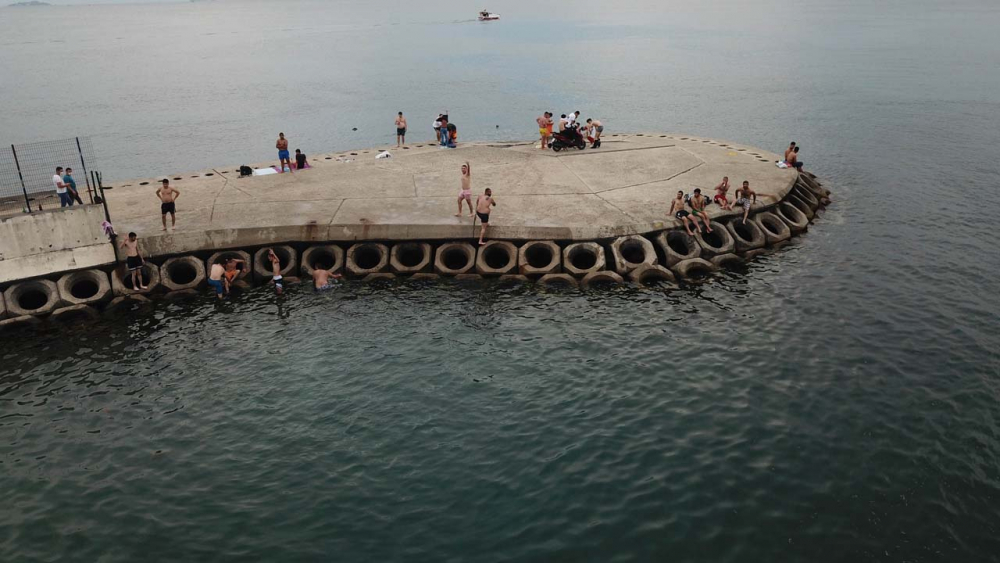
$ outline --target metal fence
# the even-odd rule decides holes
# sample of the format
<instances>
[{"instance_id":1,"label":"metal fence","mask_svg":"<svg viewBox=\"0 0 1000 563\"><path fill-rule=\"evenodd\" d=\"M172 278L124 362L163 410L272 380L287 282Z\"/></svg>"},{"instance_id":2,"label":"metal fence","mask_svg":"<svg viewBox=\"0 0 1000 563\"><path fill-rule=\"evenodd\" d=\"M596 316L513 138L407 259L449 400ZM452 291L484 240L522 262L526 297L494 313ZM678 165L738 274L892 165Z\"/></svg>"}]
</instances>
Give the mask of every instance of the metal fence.
<instances>
[{"instance_id":1,"label":"metal fence","mask_svg":"<svg viewBox=\"0 0 1000 563\"><path fill-rule=\"evenodd\" d=\"M76 137L69 139L22 144L0 147L0 216L21 213L29 213L61 207L60 199L57 195L53 177L56 173L56 168L62 166L64 176L67 168L72 169L72 178L76 185L76 196L74 203L86 205L100 203L97 182L97 162L90 137Z\"/></svg>"}]
</instances>

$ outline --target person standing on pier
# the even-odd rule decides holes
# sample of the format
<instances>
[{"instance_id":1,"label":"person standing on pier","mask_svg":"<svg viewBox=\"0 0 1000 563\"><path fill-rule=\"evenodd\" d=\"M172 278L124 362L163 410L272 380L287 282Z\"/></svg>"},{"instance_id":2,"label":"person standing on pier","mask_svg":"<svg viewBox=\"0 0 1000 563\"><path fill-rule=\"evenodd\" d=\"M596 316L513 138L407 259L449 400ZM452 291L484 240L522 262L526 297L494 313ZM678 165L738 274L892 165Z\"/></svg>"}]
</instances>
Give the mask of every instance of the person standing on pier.
<instances>
[{"instance_id":1,"label":"person standing on pier","mask_svg":"<svg viewBox=\"0 0 1000 563\"><path fill-rule=\"evenodd\" d=\"M592 129L593 135L592 148L599 148L601 145L601 136L604 130L603 125L599 120L591 119L588 118L586 122L588 126Z\"/></svg>"},{"instance_id":2,"label":"person standing on pier","mask_svg":"<svg viewBox=\"0 0 1000 563\"><path fill-rule=\"evenodd\" d=\"M288 142L283 132L279 132L279 137L276 143L276 147L278 150L280 172L283 173L285 170L292 171L292 167L290 159L290 154L288 148Z\"/></svg>"},{"instance_id":3,"label":"person standing on pier","mask_svg":"<svg viewBox=\"0 0 1000 563\"><path fill-rule=\"evenodd\" d=\"M405 142L405 136L407 127L407 123L405 117L403 116L403 112L399 112L395 121L396 128L397 142L397 148L402 147Z\"/></svg>"},{"instance_id":4,"label":"person standing on pier","mask_svg":"<svg viewBox=\"0 0 1000 563\"><path fill-rule=\"evenodd\" d=\"M166 220L168 212L171 217L171 228L174 228L176 223L176 210L175 201L179 195L179 191L169 185L169 179L163 179L161 187L157 189L156 194L161 202L161 210L162 230L167 231Z\"/></svg>"},{"instance_id":5,"label":"person standing on pier","mask_svg":"<svg viewBox=\"0 0 1000 563\"><path fill-rule=\"evenodd\" d=\"M442 123L441 122L443 114L439 114L437 118L433 123L433 128L435 132L436 136L436 141L440 144L441 138L441 127Z\"/></svg>"},{"instance_id":6,"label":"person standing on pier","mask_svg":"<svg viewBox=\"0 0 1000 563\"><path fill-rule=\"evenodd\" d=\"M64 183L67 185L70 195L78 204L83 205L83 202L79 195L75 181L72 176L72 168L65 168L65 174L63 177Z\"/></svg>"},{"instance_id":7,"label":"person standing on pier","mask_svg":"<svg viewBox=\"0 0 1000 563\"><path fill-rule=\"evenodd\" d=\"M541 150L545 150L548 146L548 138L551 133L552 124L551 115L549 112L544 112L541 116L536 119L536 121L539 127L539 132L541 140Z\"/></svg>"},{"instance_id":8,"label":"person standing on pier","mask_svg":"<svg viewBox=\"0 0 1000 563\"><path fill-rule=\"evenodd\" d=\"M463 200L467 202L469 210L469 217L473 217L474 210L471 198L471 169L470 165L467 161L461 168L461 172L462 176L461 181L461 190L457 200L458 208L458 213L454 214L457 218L462 216L462 206Z\"/></svg>"},{"instance_id":9,"label":"person standing on pier","mask_svg":"<svg viewBox=\"0 0 1000 563\"><path fill-rule=\"evenodd\" d=\"M476 211L478 217L482 225L479 240L479 246L485 245L484 239L489 223L489 218L492 207L498 205L492 196L492 192L490 188L486 188L484 195L480 195L477 200Z\"/></svg>"},{"instance_id":10,"label":"person standing on pier","mask_svg":"<svg viewBox=\"0 0 1000 563\"><path fill-rule=\"evenodd\" d=\"M68 192L68 186L65 184L62 173L63 169L61 166L56 168L56 173L53 175L52 179L55 189L60 201L60 207L72 206L74 204L74 200Z\"/></svg>"},{"instance_id":11,"label":"person standing on pier","mask_svg":"<svg viewBox=\"0 0 1000 563\"><path fill-rule=\"evenodd\" d=\"M144 261L138 248L137 234L134 232L130 232L125 240L124 239L118 248L126 250L126 266L131 276L132 290L147 290L149 287L143 284L142 269L144 265Z\"/></svg>"}]
</instances>

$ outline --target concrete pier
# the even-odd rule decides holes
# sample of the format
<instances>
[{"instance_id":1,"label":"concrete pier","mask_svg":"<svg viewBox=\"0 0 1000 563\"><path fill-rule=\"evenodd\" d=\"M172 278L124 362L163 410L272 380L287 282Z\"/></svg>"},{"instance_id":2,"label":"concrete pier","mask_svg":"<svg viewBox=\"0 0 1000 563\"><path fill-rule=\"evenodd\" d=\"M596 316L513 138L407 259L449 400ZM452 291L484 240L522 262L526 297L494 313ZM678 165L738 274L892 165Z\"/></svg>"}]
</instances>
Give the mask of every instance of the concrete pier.
<instances>
[{"instance_id":1,"label":"concrete pier","mask_svg":"<svg viewBox=\"0 0 1000 563\"><path fill-rule=\"evenodd\" d=\"M542 151L533 143L465 143L454 149L442 149L429 142L410 144L408 149L389 148L392 158L376 159L379 149L308 155L312 168L300 172L239 178L239 165L116 183L106 193L117 232L139 232L147 255L154 256L287 242L385 240L455 240L477 235L470 217L454 218L462 163L470 162L474 197L490 187L498 203L492 216L490 239L584 241L657 231L681 225L667 214L676 191L700 188L708 197L724 175L730 177L730 196L745 179L758 194L757 209L774 205L792 189L798 174L774 166L780 155L732 142L680 135L635 134L604 137L601 149ZM164 176L182 193L177 203L178 221L176 231L161 232L159 207L154 192ZM711 204L709 214L714 220L731 213ZM265 168L277 164L277 160L253 165Z\"/></svg>"}]
</instances>

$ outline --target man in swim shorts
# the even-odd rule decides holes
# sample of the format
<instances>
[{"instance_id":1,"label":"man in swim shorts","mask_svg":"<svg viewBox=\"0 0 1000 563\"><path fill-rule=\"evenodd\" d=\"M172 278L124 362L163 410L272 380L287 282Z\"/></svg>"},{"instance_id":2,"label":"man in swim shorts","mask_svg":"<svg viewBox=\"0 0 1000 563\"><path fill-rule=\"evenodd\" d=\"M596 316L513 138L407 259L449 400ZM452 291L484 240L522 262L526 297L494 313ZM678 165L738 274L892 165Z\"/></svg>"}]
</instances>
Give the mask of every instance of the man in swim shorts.
<instances>
[{"instance_id":1,"label":"man in swim shorts","mask_svg":"<svg viewBox=\"0 0 1000 563\"><path fill-rule=\"evenodd\" d=\"M161 210L162 230L166 232L166 217L169 212L171 218L171 228L174 228L176 223L176 208L175 203L176 199L179 195L179 191L169 185L169 179L163 179L161 187L157 189L156 194L161 202Z\"/></svg>"},{"instance_id":2,"label":"man in swim shorts","mask_svg":"<svg viewBox=\"0 0 1000 563\"><path fill-rule=\"evenodd\" d=\"M488 187L483 194L478 197L476 207L476 213L482 224L479 240L479 246L485 246L484 237L489 224L489 218L492 206L496 206L496 202L492 197L492 192Z\"/></svg>"},{"instance_id":3,"label":"man in swim shorts","mask_svg":"<svg viewBox=\"0 0 1000 563\"><path fill-rule=\"evenodd\" d=\"M735 193L736 197L735 205L742 206L744 210L742 222L745 224L751 208L754 203L756 203L756 194L750 187L748 181L744 180L741 188L737 189Z\"/></svg>"},{"instance_id":4,"label":"man in swim shorts","mask_svg":"<svg viewBox=\"0 0 1000 563\"><path fill-rule=\"evenodd\" d=\"M144 261L138 248L137 234L131 231L125 240L123 240L119 247L126 250L126 266L131 276L132 288L135 290L145 290L149 288L143 284L142 269L144 265Z\"/></svg>"},{"instance_id":5,"label":"man in swim shorts","mask_svg":"<svg viewBox=\"0 0 1000 563\"><path fill-rule=\"evenodd\" d=\"M547 149L548 144L548 137L552 123L549 117L549 112L544 112L541 116L536 119L538 125L541 142L541 150Z\"/></svg>"},{"instance_id":6,"label":"man in swim shorts","mask_svg":"<svg viewBox=\"0 0 1000 563\"><path fill-rule=\"evenodd\" d=\"M342 274L337 274L330 270L316 269L312 271L312 276L314 284L314 291L317 292L325 291L334 288L334 283L330 280L336 280L341 278Z\"/></svg>"},{"instance_id":7,"label":"man in swim shorts","mask_svg":"<svg viewBox=\"0 0 1000 563\"><path fill-rule=\"evenodd\" d=\"M268 258L272 267L272 281L275 285L276 293L280 296L283 292L283 278L281 274L281 267L279 259L272 249L268 248Z\"/></svg>"},{"instance_id":8,"label":"man in swim shorts","mask_svg":"<svg viewBox=\"0 0 1000 563\"><path fill-rule=\"evenodd\" d=\"M227 261L225 258L219 258L216 263L212 264L209 273L208 284L215 292L218 299L223 299L224 295L228 292L228 285L225 279L226 270L223 264Z\"/></svg>"},{"instance_id":9,"label":"man in swim shorts","mask_svg":"<svg viewBox=\"0 0 1000 563\"><path fill-rule=\"evenodd\" d=\"M278 150L280 172L283 173L286 168L290 171L292 171L292 167L290 159L290 154L288 148L288 142L282 131L276 143L276 147Z\"/></svg>"},{"instance_id":10,"label":"man in swim shorts","mask_svg":"<svg viewBox=\"0 0 1000 563\"><path fill-rule=\"evenodd\" d=\"M710 225L710 220L705 209L708 203L708 198L702 195L700 188L696 188L693 195L688 202L692 210L692 214L696 217L700 217L704 223L706 232L712 232Z\"/></svg>"},{"instance_id":11,"label":"man in swim shorts","mask_svg":"<svg viewBox=\"0 0 1000 563\"><path fill-rule=\"evenodd\" d=\"M690 215L688 211L684 209L685 205L683 191L678 191L676 198L672 202L668 215L672 215L683 222L685 228L688 234L693 236L695 234L690 227L690 222L693 222L696 229L700 231L701 230L696 218Z\"/></svg>"},{"instance_id":12,"label":"man in swim shorts","mask_svg":"<svg viewBox=\"0 0 1000 563\"><path fill-rule=\"evenodd\" d=\"M405 136L407 127L407 123L405 118L402 112L399 112L395 121L396 128L397 142L397 148L402 147L405 142Z\"/></svg>"},{"instance_id":13,"label":"man in swim shorts","mask_svg":"<svg viewBox=\"0 0 1000 563\"><path fill-rule=\"evenodd\" d=\"M715 203L719 205L726 210L731 210L732 206L727 199L727 195L729 187L729 180L728 176L724 176L721 183L715 187L715 194L714 199Z\"/></svg>"},{"instance_id":14,"label":"man in swim shorts","mask_svg":"<svg viewBox=\"0 0 1000 563\"><path fill-rule=\"evenodd\" d=\"M224 262L225 269L223 281L225 282L225 291L228 295L237 278L239 277L246 265L244 261L236 258L229 258Z\"/></svg>"},{"instance_id":15,"label":"man in swim shorts","mask_svg":"<svg viewBox=\"0 0 1000 563\"><path fill-rule=\"evenodd\" d=\"M469 210L469 217L473 217L474 210L471 198L471 169L470 164L467 162L461 166L461 172L462 176L461 181L461 190L458 196L457 202L458 206L458 213L454 214L457 218L462 216L462 205L463 201L467 202Z\"/></svg>"},{"instance_id":16,"label":"man in swim shorts","mask_svg":"<svg viewBox=\"0 0 1000 563\"><path fill-rule=\"evenodd\" d=\"M593 141L592 148L599 148L601 143L600 142L601 136L604 129L602 123L598 120L588 118L586 122L589 128L591 128L593 132Z\"/></svg>"}]
</instances>

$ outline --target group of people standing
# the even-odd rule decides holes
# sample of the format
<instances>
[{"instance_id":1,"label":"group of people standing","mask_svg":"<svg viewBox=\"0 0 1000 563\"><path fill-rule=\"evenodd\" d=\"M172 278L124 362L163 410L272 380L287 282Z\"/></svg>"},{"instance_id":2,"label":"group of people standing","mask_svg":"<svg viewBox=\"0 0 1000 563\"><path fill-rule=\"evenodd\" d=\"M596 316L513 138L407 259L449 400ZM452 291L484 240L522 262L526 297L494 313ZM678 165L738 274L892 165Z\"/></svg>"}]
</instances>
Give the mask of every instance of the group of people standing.
<instances>
[{"instance_id":1,"label":"group of people standing","mask_svg":"<svg viewBox=\"0 0 1000 563\"><path fill-rule=\"evenodd\" d=\"M577 130L585 141L592 143L592 148L600 148L600 139L604 130L603 124L598 120L589 117L583 124L579 123L581 111L577 110L568 114L562 114L559 120L559 131L564 132L571 129ZM555 124L552 112L545 112L535 120L538 125L540 138L540 149L544 150L550 147L550 142L553 137L553 129Z\"/></svg>"},{"instance_id":2,"label":"group of people standing","mask_svg":"<svg viewBox=\"0 0 1000 563\"><path fill-rule=\"evenodd\" d=\"M66 207L73 206L75 203L84 204L77 190L76 183L72 176L72 168L66 168L64 173L64 168L60 166L56 168L55 173L52 178L56 193L60 201L60 207Z\"/></svg>"}]
</instances>

